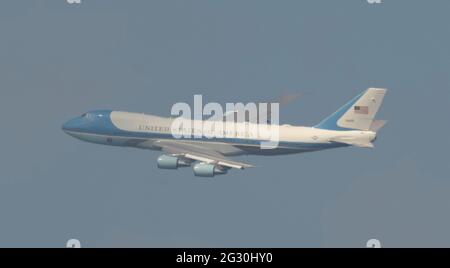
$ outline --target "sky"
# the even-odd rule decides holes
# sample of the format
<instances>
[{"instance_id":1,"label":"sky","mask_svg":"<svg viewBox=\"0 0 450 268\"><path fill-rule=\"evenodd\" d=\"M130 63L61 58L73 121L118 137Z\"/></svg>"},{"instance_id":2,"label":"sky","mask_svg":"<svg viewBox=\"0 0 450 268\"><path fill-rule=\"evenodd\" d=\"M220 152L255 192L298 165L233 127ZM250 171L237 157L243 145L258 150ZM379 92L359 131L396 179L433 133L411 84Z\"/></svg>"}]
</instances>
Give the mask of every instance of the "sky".
<instances>
[{"instance_id":1,"label":"sky","mask_svg":"<svg viewBox=\"0 0 450 268\"><path fill-rule=\"evenodd\" d=\"M0 121L2 125L0 147L0 247L64 247L68 239L77 238L83 247L364 247L369 239L379 239L383 247L450 247L450 186L448 154L450 148L448 110L450 103L450 2L445 0L383 0L383 4L369 4L364 0L339 1L323 0L224 0L214 1L82 0L81 4L69 4L64 0L1 0L0 5ZM301 92L302 98L280 109L280 122L296 125L314 125L369 86L389 89L377 118L389 121L380 132L374 149L348 148L285 156L248 156L235 158L259 166L210 179L194 177L191 169L161 170L155 167L160 152L89 144L70 137L60 129L64 122L89 110L110 109L168 116L172 105L177 102L193 103L193 94L203 94L204 101L227 102L251 102L275 98L287 92Z\"/></svg>"}]
</instances>

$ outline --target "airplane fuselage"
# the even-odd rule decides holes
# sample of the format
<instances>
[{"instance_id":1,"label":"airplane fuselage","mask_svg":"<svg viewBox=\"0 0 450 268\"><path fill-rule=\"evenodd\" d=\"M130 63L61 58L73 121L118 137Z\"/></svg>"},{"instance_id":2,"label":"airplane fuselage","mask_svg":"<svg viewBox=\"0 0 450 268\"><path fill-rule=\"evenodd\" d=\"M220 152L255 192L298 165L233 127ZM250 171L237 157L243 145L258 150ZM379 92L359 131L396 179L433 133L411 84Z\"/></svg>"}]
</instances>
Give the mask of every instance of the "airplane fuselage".
<instances>
[{"instance_id":1,"label":"airplane fuselage","mask_svg":"<svg viewBox=\"0 0 450 268\"><path fill-rule=\"evenodd\" d=\"M235 131L221 130L221 134L208 132L202 129L199 137L194 136L177 138L173 136L172 124L175 119L137 113L103 110L99 110L86 113L79 117L70 120L63 125L63 130L68 134L83 141L100 144L115 146L126 146L144 149L161 150L156 141L167 140L177 140L209 148L226 156L249 154L264 155L275 155L308 152L350 146L347 144L333 141L337 136L362 142L372 142L376 136L376 132L357 130L339 131L298 126L284 125L278 126L278 145L272 149L264 149L259 145L266 140L248 131L239 131L239 124L247 124L247 129L250 123L234 123ZM187 131L194 132L194 128ZM192 126L196 125L193 121Z\"/></svg>"},{"instance_id":2,"label":"airplane fuselage","mask_svg":"<svg viewBox=\"0 0 450 268\"><path fill-rule=\"evenodd\" d=\"M143 114L108 110L99 110L86 113L65 123L62 128L68 134L81 140L93 143L115 146L121 146L164 151L156 161L158 169L174 169L191 166L195 176L208 177L227 173L229 169L241 169L254 167L254 165L230 159L229 156L234 156L247 154L262 155L276 155L309 152L342 147L353 146L367 148L374 148L373 142L376 138L378 131L387 121L374 119L386 92L386 89L376 88L369 88L352 99L332 114L313 127L269 124L259 124L255 122L227 121L229 117L217 116L204 121L181 117L169 118Z\"/></svg>"}]
</instances>

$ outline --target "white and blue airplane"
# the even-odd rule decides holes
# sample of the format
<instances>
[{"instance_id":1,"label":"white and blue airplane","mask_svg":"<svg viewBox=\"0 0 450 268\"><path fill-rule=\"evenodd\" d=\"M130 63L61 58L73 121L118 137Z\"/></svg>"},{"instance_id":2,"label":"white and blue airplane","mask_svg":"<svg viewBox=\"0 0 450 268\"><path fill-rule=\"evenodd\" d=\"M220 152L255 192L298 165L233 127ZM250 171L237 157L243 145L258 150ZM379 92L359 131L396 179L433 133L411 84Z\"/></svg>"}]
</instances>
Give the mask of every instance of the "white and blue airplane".
<instances>
[{"instance_id":1,"label":"white and blue airplane","mask_svg":"<svg viewBox=\"0 0 450 268\"><path fill-rule=\"evenodd\" d=\"M286 125L279 125L279 141L277 147L272 149L262 149L260 145L262 141L260 137L236 133L218 138L176 138L172 135L171 128L174 118L170 118L136 113L106 110L99 110L88 112L65 123L62 128L64 132L83 141L106 145L123 146L163 151L165 153L157 158L157 167L164 169L176 169L180 167L193 166L194 175L202 177L212 177L219 174L225 174L230 168L242 169L254 166L249 164L231 160L229 156L246 155L277 155L309 152L349 146L372 148L379 129L384 125L386 121L374 119L386 93L386 89L376 88L369 88L351 100L335 112L313 127L309 127ZM237 122L233 124L245 124Z\"/></svg>"}]
</instances>

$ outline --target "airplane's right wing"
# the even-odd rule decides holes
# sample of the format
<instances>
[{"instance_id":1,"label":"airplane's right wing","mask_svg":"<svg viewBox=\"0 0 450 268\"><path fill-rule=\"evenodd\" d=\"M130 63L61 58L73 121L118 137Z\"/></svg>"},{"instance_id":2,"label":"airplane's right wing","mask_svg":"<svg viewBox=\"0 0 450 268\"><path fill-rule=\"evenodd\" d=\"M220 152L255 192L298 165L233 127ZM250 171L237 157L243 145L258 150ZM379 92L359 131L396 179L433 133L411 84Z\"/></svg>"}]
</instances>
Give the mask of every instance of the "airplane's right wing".
<instances>
[{"instance_id":1,"label":"airplane's right wing","mask_svg":"<svg viewBox=\"0 0 450 268\"><path fill-rule=\"evenodd\" d=\"M274 103L278 103L280 106L284 106L294 101L302 96L302 94L300 93L292 93L290 94L285 94L275 99L257 102L257 106L258 108L261 103L267 103L267 116L270 116L272 112L271 110L272 106L270 104ZM237 116L241 111L245 117L241 119L245 122L258 122L259 120L258 114L251 116L244 110L230 110L232 111L227 111L224 113L223 120L226 120L230 118L234 120L231 121L239 122L240 118ZM270 122L272 118L267 118L268 122ZM244 107L239 107L242 108Z\"/></svg>"}]
</instances>

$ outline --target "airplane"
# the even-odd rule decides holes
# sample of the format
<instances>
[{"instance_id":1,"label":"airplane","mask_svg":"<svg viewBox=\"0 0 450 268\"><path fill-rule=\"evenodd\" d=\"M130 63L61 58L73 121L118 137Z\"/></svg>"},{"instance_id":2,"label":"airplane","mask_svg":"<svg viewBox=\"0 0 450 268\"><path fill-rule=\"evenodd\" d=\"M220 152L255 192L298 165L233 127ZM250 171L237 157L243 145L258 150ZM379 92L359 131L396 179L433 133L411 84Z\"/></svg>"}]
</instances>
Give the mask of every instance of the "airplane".
<instances>
[{"instance_id":1,"label":"airplane","mask_svg":"<svg viewBox=\"0 0 450 268\"><path fill-rule=\"evenodd\" d=\"M222 137L206 138L184 137L177 139L172 135L171 128L174 118L128 112L108 110L97 110L85 113L64 123L61 129L67 134L83 141L106 145L131 147L154 150L158 150L164 153L157 158L157 167L163 169L176 169L182 167L192 166L194 175L201 177L213 177L217 175L226 174L229 169L243 169L253 167L253 165L232 160L230 156L247 155L277 155L301 153L352 146L367 148L374 148L373 142L377 139L377 133L387 121L374 119L386 93L386 89L380 88L369 88L361 93L316 125L311 127L285 125L277 125L279 129L279 141L275 149L262 149L260 145L261 141L259 136L239 135L226 135Z\"/></svg>"}]
</instances>

